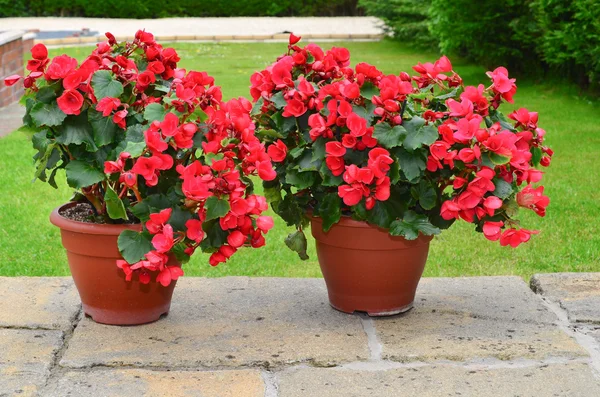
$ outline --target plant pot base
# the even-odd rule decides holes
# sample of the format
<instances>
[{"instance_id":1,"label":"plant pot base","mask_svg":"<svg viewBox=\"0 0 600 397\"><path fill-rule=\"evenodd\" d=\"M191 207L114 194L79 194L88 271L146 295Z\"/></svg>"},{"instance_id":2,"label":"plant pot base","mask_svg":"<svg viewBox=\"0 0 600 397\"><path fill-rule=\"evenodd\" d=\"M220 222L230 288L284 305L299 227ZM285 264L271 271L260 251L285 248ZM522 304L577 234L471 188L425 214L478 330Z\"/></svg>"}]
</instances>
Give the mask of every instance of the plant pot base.
<instances>
[{"instance_id":1,"label":"plant pot base","mask_svg":"<svg viewBox=\"0 0 600 397\"><path fill-rule=\"evenodd\" d=\"M392 316L406 312L412 309L414 305L413 300L409 303L398 306L388 307L390 306L383 307L371 304L366 306L364 302L361 302L354 304L340 297L332 298L330 293L329 302L331 307L341 312L352 314L357 312L360 313L365 313L371 317L379 317Z\"/></svg>"},{"instance_id":2,"label":"plant pot base","mask_svg":"<svg viewBox=\"0 0 600 397\"><path fill-rule=\"evenodd\" d=\"M169 312L170 307L143 312L134 311L130 312L108 310L104 309L91 307L87 305L83 304L83 310L85 315L93 320L94 322L107 325L112 325L127 326L147 324L157 321L163 317L167 316Z\"/></svg>"},{"instance_id":3,"label":"plant pot base","mask_svg":"<svg viewBox=\"0 0 600 397\"><path fill-rule=\"evenodd\" d=\"M346 313L362 312L372 316L390 316L409 311L413 306L417 287L425 266L431 237L421 235L417 239L409 241L397 236L390 236L386 230L344 217L327 232L322 231L322 219L314 216L311 223L312 233L316 241L316 249L320 265L327 287L329 300L332 307Z\"/></svg>"}]
</instances>

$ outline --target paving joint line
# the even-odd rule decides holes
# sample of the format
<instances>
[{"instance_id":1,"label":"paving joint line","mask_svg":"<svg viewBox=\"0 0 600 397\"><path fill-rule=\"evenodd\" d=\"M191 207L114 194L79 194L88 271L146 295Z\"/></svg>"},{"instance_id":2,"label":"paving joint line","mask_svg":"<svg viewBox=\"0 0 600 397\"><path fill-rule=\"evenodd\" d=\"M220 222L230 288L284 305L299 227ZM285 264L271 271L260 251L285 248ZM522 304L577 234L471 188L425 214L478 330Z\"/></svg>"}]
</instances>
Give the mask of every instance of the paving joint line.
<instances>
[{"instance_id":1,"label":"paving joint line","mask_svg":"<svg viewBox=\"0 0 600 397\"><path fill-rule=\"evenodd\" d=\"M377 332L375 326L374 320L369 316L365 313L359 313L358 316L361 320L362 325L365 333L367 337L368 346L370 354L369 361L373 362L377 362L382 360L382 353L383 347L377 336Z\"/></svg>"},{"instance_id":2,"label":"paving joint line","mask_svg":"<svg viewBox=\"0 0 600 397\"><path fill-rule=\"evenodd\" d=\"M265 370L261 370L261 375L265 388L265 392L264 397L279 397L279 384L278 379L276 373Z\"/></svg>"},{"instance_id":3,"label":"paving joint line","mask_svg":"<svg viewBox=\"0 0 600 397\"><path fill-rule=\"evenodd\" d=\"M56 379L57 381L62 371L62 367L60 366L60 362L66 351L77 327L80 323L84 315L82 305L79 305L78 310L70 317L71 326L62 331L62 343L59 349L54 354L52 362L49 371L49 375L41 389L46 390Z\"/></svg>"},{"instance_id":4,"label":"paving joint line","mask_svg":"<svg viewBox=\"0 0 600 397\"><path fill-rule=\"evenodd\" d=\"M600 344L591 336L581 331L576 325L571 323L566 310L556 303L545 297L541 296L541 298L544 303L557 317L557 323L558 327L571 337L586 351L587 351L590 357L589 365L595 378L600 379Z\"/></svg>"}]
</instances>

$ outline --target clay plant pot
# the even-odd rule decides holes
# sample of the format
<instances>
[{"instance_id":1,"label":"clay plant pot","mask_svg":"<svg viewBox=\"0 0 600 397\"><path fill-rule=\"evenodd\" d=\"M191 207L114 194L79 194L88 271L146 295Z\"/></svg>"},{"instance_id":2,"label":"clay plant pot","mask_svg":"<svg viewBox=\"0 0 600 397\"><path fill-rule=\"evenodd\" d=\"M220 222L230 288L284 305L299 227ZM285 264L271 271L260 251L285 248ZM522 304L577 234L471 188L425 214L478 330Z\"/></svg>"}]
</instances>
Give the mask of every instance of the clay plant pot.
<instances>
[{"instance_id":1,"label":"clay plant pot","mask_svg":"<svg viewBox=\"0 0 600 397\"><path fill-rule=\"evenodd\" d=\"M390 236L387 231L364 222L355 221L345 216L326 233L322 230L322 218L311 217L311 230L316 242L316 249L321 269L327 286L331 307L346 313L365 312L372 316L393 315L407 311L412 308L416 290L424 269L428 254L429 246L432 237L420 235L416 240L409 241L401 237Z\"/></svg>"},{"instance_id":2,"label":"clay plant pot","mask_svg":"<svg viewBox=\"0 0 600 397\"><path fill-rule=\"evenodd\" d=\"M167 288L155 282L156 274L152 275L153 281L148 284L141 284L135 273L131 282L125 281L125 275L116 265L116 259L122 259L118 249L117 240L119 235L124 229L141 230L141 225L116 225L87 223L70 220L60 215L59 210L77 203L69 203L55 209L50 216L51 223L60 228L63 245L66 249L70 270L81 299L84 312L98 323L114 325L137 325L155 321L169 312L173 292L176 282L172 282ZM169 266L181 266L172 258L169 262Z\"/></svg>"}]
</instances>

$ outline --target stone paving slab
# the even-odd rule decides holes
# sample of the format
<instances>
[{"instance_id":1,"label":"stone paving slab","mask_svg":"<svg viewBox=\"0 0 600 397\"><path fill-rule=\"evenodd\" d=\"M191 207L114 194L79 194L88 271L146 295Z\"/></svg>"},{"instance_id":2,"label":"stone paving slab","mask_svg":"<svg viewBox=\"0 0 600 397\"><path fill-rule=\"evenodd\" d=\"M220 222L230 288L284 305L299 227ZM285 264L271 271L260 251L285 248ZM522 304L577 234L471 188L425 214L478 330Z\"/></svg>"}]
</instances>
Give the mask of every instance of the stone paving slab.
<instances>
[{"instance_id":1,"label":"stone paving slab","mask_svg":"<svg viewBox=\"0 0 600 397\"><path fill-rule=\"evenodd\" d=\"M117 369L111 370L102 369L89 372L71 371L61 376L59 380L43 393L46 397L87 396L118 397L129 396L161 397L168 396L174 397L183 396L224 397L263 397L265 393L265 387L260 372L256 370L206 371L155 371L132 369Z\"/></svg>"},{"instance_id":2,"label":"stone paving slab","mask_svg":"<svg viewBox=\"0 0 600 397\"><path fill-rule=\"evenodd\" d=\"M427 278L422 280L417 293L415 309L403 315L373 320L378 338L382 345L382 358L402 362L447 360L460 361L471 361L483 358L496 358L502 360L510 360L518 357L541 360L551 357L575 357L586 356L587 352L556 326L557 318L527 286L519 277L473 277L469 278Z\"/></svg>"},{"instance_id":3,"label":"stone paving slab","mask_svg":"<svg viewBox=\"0 0 600 397\"><path fill-rule=\"evenodd\" d=\"M50 373L50 369L53 362L55 353L59 350L62 344L62 331L56 331L12 329L0 329L0 397L16 395L23 396L35 396L44 384Z\"/></svg>"},{"instance_id":4,"label":"stone paving slab","mask_svg":"<svg viewBox=\"0 0 600 397\"><path fill-rule=\"evenodd\" d=\"M287 371L278 375L280 397L303 397L308 396L331 397L365 397L369 396L388 397L434 397L451 396L474 397L488 396L501 397L548 397L552 396L585 397L600 396L600 382L595 378L585 363L571 363L569 364L555 364L538 367L502 369L476 369L447 366L436 366L390 369L386 371L362 371L342 369L321 369L307 368Z\"/></svg>"},{"instance_id":5,"label":"stone paving slab","mask_svg":"<svg viewBox=\"0 0 600 397\"><path fill-rule=\"evenodd\" d=\"M61 362L62 366L78 368L99 365L117 366L121 365L179 367L234 367L260 365L269 367L285 364L307 362L321 366L326 366L367 359L369 355L367 338L360 318L340 313L329 307L323 279L234 278L228 277L218 279L184 278L178 284L174 294L171 312L166 318L152 324L133 328L100 325L86 318L77 327Z\"/></svg>"},{"instance_id":6,"label":"stone paving slab","mask_svg":"<svg viewBox=\"0 0 600 397\"><path fill-rule=\"evenodd\" d=\"M423 278L419 285L415 302L416 307L429 308L438 312L464 314L474 317L501 320L552 324L556 322L557 318L531 290L520 277L512 276L494 276L489 277L435 278Z\"/></svg>"},{"instance_id":7,"label":"stone paving slab","mask_svg":"<svg viewBox=\"0 0 600 397\"><path fill-rule=\"evenodd\" d=\"M79 297L71 278L43 277L22 278L0 277L0 303L0 327L37 328L66 330L72 326L72 321L79 311L80 307Z\"/></svg>"},{"instance_id":8,"label":"stone paving slab","mask_svg":"<svg viewBox=\"0 0 600 397\"><path fill-rule=\"evenodd\" d=\"M434 309L420 307L404 315L388 318L376 319L374 322L377 336L382 346L382 359L402 362L450 360L462 362L467 361L475 361L482 358L495 358L501 360L510 360L520 358L542 360L553 357L565 357L569 358L584 357L588 354L576 341L554 325L539 323L511 322L478 318L464 314L439 313Z\"/></svg>"},{"instance_id":9,"label":"stone paving slab","mask_svg":"<svg viewBox=\"0 0 600 397\"><path fill-rule=\"evenodd\" d=\"M538 293L557 303L566 310L570 321L578 323L591 323L600 324L600 273L557 273L555 274L537 274L532 277L531 284L532 288Z\"/></svg>"}]
</instances>

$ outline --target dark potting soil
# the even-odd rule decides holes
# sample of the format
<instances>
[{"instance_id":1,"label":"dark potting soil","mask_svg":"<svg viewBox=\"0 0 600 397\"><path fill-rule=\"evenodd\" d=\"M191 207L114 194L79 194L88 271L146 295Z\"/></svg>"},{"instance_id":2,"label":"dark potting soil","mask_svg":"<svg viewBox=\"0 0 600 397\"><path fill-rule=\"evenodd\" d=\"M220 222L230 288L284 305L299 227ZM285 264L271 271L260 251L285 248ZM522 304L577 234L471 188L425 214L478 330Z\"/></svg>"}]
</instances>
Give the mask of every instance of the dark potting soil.
<instances>
[{"instance_id":1,"label":"dark potting soil","mask_svg":"<svg viewBox=\"0 0 600 397\"><path fill-rule=\"evenodd\" d=\"M60 215L70 220L87 223L104 224L106 223L102 217L96 216L94 211L92 205L88 203L78 203L74 205L66 208L61 209L59 212ZM139 220L132 214L129 211L128 214L129 220L125 221L121 221L118 223L131 224L139 223Z\"/></svg>"}]
</instances>

